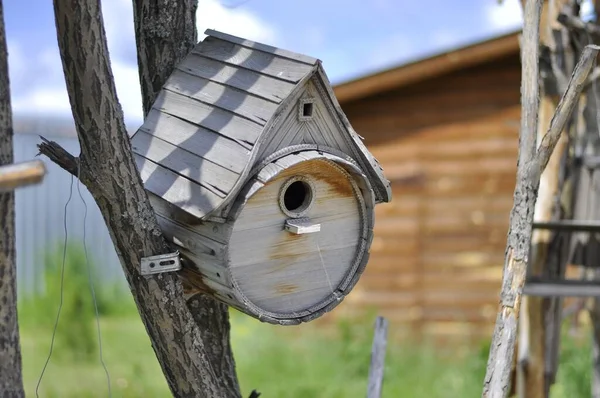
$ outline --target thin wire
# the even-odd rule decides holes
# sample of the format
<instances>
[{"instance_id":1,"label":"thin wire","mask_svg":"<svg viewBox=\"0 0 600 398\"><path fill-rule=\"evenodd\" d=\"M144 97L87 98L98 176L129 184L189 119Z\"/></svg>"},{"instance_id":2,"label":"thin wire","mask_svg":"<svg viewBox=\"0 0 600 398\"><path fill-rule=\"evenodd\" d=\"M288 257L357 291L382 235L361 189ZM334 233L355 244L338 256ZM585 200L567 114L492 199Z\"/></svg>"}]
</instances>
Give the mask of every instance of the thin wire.
<instances>
[{"instance_id":1,"label":"thin wire","mask_svg":"<svg viewBox=\"0 0 600 398\"><path fill-rule=\"evenodd\" d=\"M332 294L334 294L334 290L331 281L327 270L325 266L320 247L317 239L313 237L313 238L316 244L318 252L322 267L324 271L328 285Z\"/></svg>"},{"instance_id":2,"label":"thin wire","mask_svg":"<svg viewBox=\"0 0 600 398\"><path fill-rule=\"evenodd\" d=\"M92 274L88 256L86 241L86 230L87 210L87 205L80 189L80 162L78 162L77 188L79 196L84 206L83 229L83 244L86 262L86 266L88 273L88 281L94 306L98 340L100 362L104 370L106 376L108 389L108 396L112 398L111 387L111 381L109 373L103 357L103 352L101 330L99 320L99 315L96 296L92 278Z\"/></svg>"},{"instance_id":3,"label":"thin wire","mask_svg":"<svg viewBox=\"0 0 600 398\"><path fill-rule=\"evenodd\" d=\"M47 358L37 383L35 392L37 397L39 398L38 390L40 385L46 369L52 356L55 338L63 303L64 278L64 274L66 257L67 243L68 239L67 222L67 209L68 205L71 200L73 191L73 177L71 174L71 179L69 196L64 208L64 217L63 222L65 237L63 251L63 256L61 270L60 295L59 307L57 313L53 331L51 341L50 350Z\"/></svg>"}]
</instances>

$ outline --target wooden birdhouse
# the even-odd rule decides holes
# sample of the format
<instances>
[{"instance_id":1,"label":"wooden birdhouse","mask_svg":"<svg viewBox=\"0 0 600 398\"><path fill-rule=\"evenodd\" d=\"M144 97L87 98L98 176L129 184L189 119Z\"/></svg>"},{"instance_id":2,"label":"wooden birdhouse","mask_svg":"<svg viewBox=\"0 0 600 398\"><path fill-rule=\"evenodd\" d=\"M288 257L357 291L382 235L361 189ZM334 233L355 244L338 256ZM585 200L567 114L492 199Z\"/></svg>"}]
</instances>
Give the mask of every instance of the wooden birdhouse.
<instances>
[{"instance_id":1,"label":"wooden birdhouse","mask_svg":"<svg viewBox=\"0 0 600 398\"><path fill-rule=\"evenodd\" d=\"M279 324L296 324L314 319L335 307L356 284L368 261L374 221L374 204L391 201L391 189L380 167L351 126L339 105L319 60L208 29L207 35L177 67L163 87L145 121L132 138L132 145L138 168L164 234L179 248L186 268L198 272L196 283L218 299L262 321Z\"/></svg>"}]
</instances>

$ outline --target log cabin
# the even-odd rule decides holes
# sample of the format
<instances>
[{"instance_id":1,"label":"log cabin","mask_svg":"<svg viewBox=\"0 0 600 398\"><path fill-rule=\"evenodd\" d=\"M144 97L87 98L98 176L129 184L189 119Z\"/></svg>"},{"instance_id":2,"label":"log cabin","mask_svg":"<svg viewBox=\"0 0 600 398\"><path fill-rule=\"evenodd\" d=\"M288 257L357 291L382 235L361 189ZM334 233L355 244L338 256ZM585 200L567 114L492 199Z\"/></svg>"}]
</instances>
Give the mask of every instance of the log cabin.
<instances>
[{"instance_id":1,"label":"log cabin","mask_svg":"<svg viewBox=\"0 0 600 398\"><path fill-rule=\"evenodd\" d=\"M470 338L489 337L495 320L509 217L515 183L520 115L520 63L518 31L507 34L336 85L333 90L350 122L383 168L391 184L394 200L378 206L370 260L365 272L354 290L331 317L339 317L373 309L390 320L390 332L440 338L458 336Z\"/></svg>"}]
</instances>

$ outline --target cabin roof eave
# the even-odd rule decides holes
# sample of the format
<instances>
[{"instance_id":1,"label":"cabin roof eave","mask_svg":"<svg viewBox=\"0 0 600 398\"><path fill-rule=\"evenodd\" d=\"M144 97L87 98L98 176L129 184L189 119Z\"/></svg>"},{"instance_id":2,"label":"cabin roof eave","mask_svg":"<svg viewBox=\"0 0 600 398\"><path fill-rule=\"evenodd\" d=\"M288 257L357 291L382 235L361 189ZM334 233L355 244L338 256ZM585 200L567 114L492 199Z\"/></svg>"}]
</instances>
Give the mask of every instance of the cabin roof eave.
<instances>
[{"instance_id":1,"label":"cabin roof eave","mask_svg":"<svg viewBox=\"0 0 600 398\"><path fill-rule=\"evenodd\" d=\"M504 35L451 50L407 63L378 72L344 82L334 86L334 91L339 102L343 103L348 102L393 89L416 83L464 68L476 65L511 54L518 53L520 49L519 38L521 29Z\"/></svg>"}]
</instances>

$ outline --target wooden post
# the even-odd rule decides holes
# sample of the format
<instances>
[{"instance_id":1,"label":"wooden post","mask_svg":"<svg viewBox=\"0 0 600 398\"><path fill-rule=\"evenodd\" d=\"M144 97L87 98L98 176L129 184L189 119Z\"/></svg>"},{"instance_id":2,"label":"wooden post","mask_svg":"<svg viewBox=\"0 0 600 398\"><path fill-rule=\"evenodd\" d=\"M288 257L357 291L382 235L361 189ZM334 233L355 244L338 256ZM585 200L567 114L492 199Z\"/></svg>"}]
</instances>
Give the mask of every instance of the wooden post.
<instances>
[{"instance_id":1,"label":"wooden post","mask_svg":"<svg viewBox=\"0 0 600 398\"><path fill-rule=\"evenodd\" d=\"M600 47L594 46L586 46L551 121L550 126L536 150L539 103L539 31L542 0L527 0L525 7L522 52L522 78L521 99L522 107L520 141L514 202L510 217L510 227L508 235L499 310L490 350L482 396L505 398L508 394L511 381L511 374L523 288L525 280L532 232L533 217L541 175L547 164L565 126L570 118L594 63Z\"/></svg>"},{"instance_id":2,"label":"wooden post","mask_svg":"<svg viewBox=\"0 0 600 398\"><path fill-rule=\"evenodd\" d=\"M387 340L387 334L388 322L385 318L378 316L375 325L375 330L372 348L370 369L369 373L367 398L380 398L383 384L385 365L385 360Z\"/></svg>"},{"instance_id":3,"label":"wooden post","mask_svg":"<svg viewBox=\"0 0 600 398\"><path fill-rule=\"evenodd\" d=\"M40 183L42 181L46 171L44 163L40 160L31 161L0 166L0 192L10 191L23 186Z\"/></svg>"},{"instance_id":4,"label":"wooden post","mask_svg":"<svg viewBox=\"0 0 600 398\"><path fill-rule=\"evenodd\" d=\"M538 119L537 142L540 142L550 126L551 119L557 104L557 94L562 94L566 88L567 77L571 75L574 64L567 54L572 53L568 40L568 34L558 20L558 16L572 0L551 0L544 3L541 15L540 44L551 51L542 52L543 66L540 71L543 77ZM546 340L552 333L547 328L548 314L546 309L556 307L549 305L549 301L555 300L542 297L524 297L521 312L517 378L517 393L520 398L546 398L550 380L547 376ZM559 192L559 173L561 169L561 159L567 147L567 139L562 135L550 159L547 167L541 175L534 215L535 222L555 221L558 215L555 197ZM547 267L548 254L553 234L551 230L534 230L532 234L530 262L530 272L535 275L541 275Z\"/></svg>"}]
</instances>

